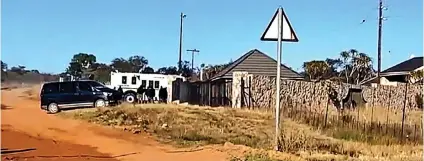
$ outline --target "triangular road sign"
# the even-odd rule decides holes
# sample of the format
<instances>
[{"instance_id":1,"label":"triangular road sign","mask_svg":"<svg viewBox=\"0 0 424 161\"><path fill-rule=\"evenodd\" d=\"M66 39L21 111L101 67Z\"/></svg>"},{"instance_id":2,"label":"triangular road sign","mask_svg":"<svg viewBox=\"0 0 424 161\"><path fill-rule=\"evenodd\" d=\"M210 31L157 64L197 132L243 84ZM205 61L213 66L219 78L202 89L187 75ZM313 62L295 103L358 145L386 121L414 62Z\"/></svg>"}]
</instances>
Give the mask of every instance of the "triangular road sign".
<instances>
[{"instance_id":1,"label":"triangular road sign","mask_svg":"<svg viewBox=\"0 0 424 161\"><path fill-rule=\"evenodd\" d=\"M277 10L274 15L271 21L267 27L261 38L262 41L277 41L278 39L278 10ZM285 13L284 14L284 10L282 10L282 25L281 23L282 29L282 41L298 42L298 39L295 32L290 23Z\"/></svg>"}]
</instances>

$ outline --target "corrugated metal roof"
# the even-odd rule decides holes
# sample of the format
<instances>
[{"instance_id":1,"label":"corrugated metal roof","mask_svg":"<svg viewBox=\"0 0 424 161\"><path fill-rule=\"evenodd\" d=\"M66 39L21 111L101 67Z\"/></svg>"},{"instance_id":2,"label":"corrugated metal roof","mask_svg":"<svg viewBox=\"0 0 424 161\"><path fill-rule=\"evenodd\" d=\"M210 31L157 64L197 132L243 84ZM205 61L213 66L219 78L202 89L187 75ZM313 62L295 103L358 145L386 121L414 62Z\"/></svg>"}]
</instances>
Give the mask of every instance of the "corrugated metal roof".
<instances>
[{"instance_id":1,"label":"corrugated metal roof","mask_svg":"<svg viewBox=\"0 0 424 161\"><path fill-rule=\"evenodd\" d=\"M272 76L276 76L277 71L276 66L277 61L257 49L253 49L248 52L239 58L231 64L226 68L213 77L212 80L221 79L228 79L232 78L233 71L245 71L249 73L249 74L258 75ZM300 79L304 78L299 74L281 63L281 78Z\"/></svg>"}]
</instances>

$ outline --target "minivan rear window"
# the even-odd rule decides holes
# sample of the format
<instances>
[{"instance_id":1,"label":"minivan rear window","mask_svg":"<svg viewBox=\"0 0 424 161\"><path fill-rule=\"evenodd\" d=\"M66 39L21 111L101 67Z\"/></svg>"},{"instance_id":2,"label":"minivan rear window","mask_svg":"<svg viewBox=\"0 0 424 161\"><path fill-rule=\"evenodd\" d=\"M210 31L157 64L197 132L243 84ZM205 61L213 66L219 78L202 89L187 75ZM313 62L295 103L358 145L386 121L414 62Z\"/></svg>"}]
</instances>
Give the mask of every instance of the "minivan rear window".
<instances>
[{"instance_id":1,"label":"minivan rear window","mask_svg":"<svg viewBox=\"0 0 424 161\"><path fill-rule=\"evenodd\" d=\"M45 94L58 93L59 91L59 87L58 83L47 83L49 84L44 84L42 89L41 93Z\"/></svg>"}]
</instances>

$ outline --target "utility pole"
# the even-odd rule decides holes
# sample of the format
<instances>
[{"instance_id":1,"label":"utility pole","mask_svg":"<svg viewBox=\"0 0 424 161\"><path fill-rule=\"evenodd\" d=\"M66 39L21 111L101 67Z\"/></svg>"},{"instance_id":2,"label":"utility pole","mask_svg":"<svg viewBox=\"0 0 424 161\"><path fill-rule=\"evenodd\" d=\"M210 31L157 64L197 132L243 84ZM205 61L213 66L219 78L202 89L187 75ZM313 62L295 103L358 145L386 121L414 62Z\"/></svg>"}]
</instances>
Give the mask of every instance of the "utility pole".
<instances>
[{"instance_id":1,"label":"utility pole","mask_svg":"<svg viewBox=\"0 0 424 161\"><path fill-rule=\"evenodd\" d=\"M380 85L380 81L381 63L381 46L382 32L383 18L383 10L384 8L382 0L379 0L379 6L378 23L378 45L377 49L378 55L378 67L377 76L378 82Z\"/></svg>"},{"instance_id":2,"label":"utility pole","mask_svg":"<svg viewBox=\"0 0 424 161\"><path fill-rule=\"evenodd\" d=\"M182 44L183 28L183 20L186 16L185 14L181 12L180 17L180 33L179 48L179 54L178 67L178 71L181 75L182 61Z\"/></svg>"},{"instance_id":3,"label":"utility pole","mask_svg":"<svg viewBox=\"0 0 424 161\"><path fill-rule=\"evenodd\" d=\"M186 51L192 52L192 58L191 62L192 66L192 70L194 71L194 55L195 53L199 53L200 51L196 49L190 49L192 50L188 50Z\"/></svg>"}]
</instances>

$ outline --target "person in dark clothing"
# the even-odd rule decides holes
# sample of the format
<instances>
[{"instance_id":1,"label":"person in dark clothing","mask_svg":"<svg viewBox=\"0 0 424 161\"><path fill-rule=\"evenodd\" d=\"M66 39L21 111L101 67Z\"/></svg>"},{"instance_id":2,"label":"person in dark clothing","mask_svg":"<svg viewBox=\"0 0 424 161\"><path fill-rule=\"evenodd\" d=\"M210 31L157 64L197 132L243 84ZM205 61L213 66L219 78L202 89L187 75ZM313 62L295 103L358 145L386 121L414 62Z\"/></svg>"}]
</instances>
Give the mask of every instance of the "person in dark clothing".
<instances>
[{"instance_id":1,"label":"person in dark clothing","mask_svg":"<svg viewBox=\"0 0 424 161\"><path fill-rule=\"evenodd\" d=\"M124 94L123 90L121 86L119 86L117 91L121 94L122 97L121 100L124 98Z\"/></svg>"},{"instance_id":2,"label":"person in dark clothing","mask_svg":"<svg viewBox=\"0 0 424 161\"><path fill-rule=\"evenodd\" d=\"M154 103L156 94L156 91L152 86L150 90L151 90L151 99L152 103Z\"/></svg>"},{"instance_id":3,"label":"person in dark clothing","mask_svg":"<svg viewBox=\"0 0 424 161\"><path fill-rule=\"evenodd\" d=\"M167 99L167 92L166 88L162 87L161 87L159 91L159 98L161 103L166 103Z\"/></svg>"},{"instance_id":4,"label":"person in dark clothing","mask_svg":"<svg viewBox=\"0 0 424 161\"><path fill-rule=\"evenodd\" d=\"M163 87L163 97L164 103L167 103L168 94L166 86L164 89Z\"/></svg>"},{"instance_id":5,"label":"person in dark clothing","mask_svg":"<svg viewBox=\"0 0 424 161\"><path fill-rule=\"evenodd\" d=\"M123 95L124 94L123 90L121 86L119 86L117 91L121 94Z\"/></svg>"},{"instance_id":6,"label":"person in dark clothing","mask_svg":"<svg viewBox=\"0 0 424 161\"><path fill-rule=\"evenodd\" d=\"M164 91L162 85L159 90L159 103L162 103L163 99L163 93Z\"/></svg>"},{"instance_id":7,"label":"person in dark clothing","mask_svg":"<svg viewBox=\"0 0 424 161\"><path fill-rule=\"evenodd\" d=\"M137 89L137 95L138 101L140 104L143 100L143 96L146 91L146 90L143 85L139 85L141 86Z\"/></svg>"},{"instance_id":8,"label":"person in dark clothing","mask_svg":"<svg viewBox=\"0 0 424 161\"><path fill-rule=\"evenodd\" d=\"M153 94L154 90L152 86L149 86L146 91L146 94L148 98L148 102L151 103L154 96L154 92Z\"/></svg>"}]
</instances>

